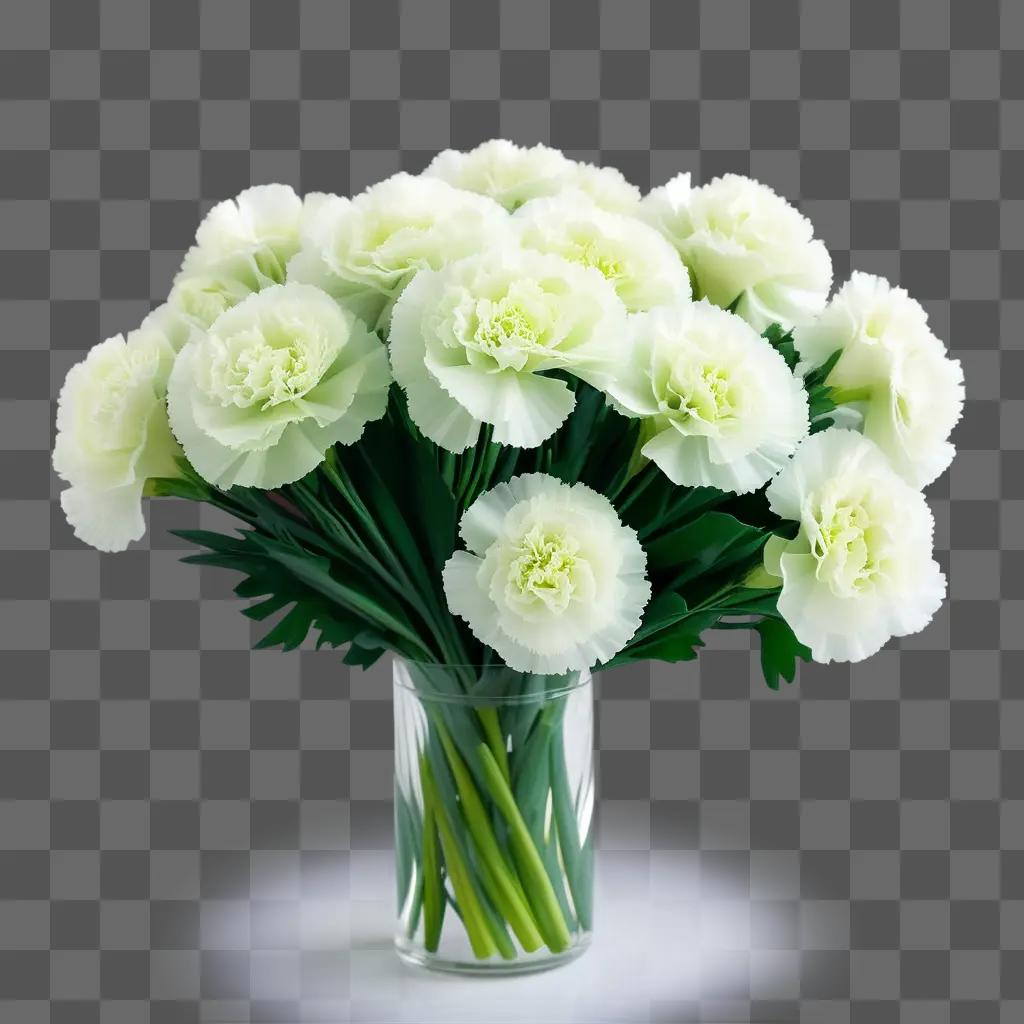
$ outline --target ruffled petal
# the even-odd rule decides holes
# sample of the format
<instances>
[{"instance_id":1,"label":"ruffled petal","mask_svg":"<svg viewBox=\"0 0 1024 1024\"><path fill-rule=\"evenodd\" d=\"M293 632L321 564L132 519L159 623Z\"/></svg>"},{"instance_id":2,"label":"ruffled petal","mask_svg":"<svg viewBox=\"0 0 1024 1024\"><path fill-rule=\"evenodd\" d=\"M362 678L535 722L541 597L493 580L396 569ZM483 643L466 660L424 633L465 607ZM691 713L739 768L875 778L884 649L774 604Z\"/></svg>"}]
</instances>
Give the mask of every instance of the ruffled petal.
<instances>
[{"instance_id":1,"label":"ruffled petal","mask_svg":"<svg viewBox=\"0 0 1024 1024\"><path fill-rule=\"evenodd\" d=\"M464 515L459 528L471 551L455 553L445 566L443 581L450 611L466 620L475 636L496 651L507 665L521 671L552 673L584 669L612 658L637 631L652 590L646 578L646 555L634 531L622 525L608 499L580 483L570 485L544 474L524 474L483 494Z\"/></svg>"},{"instance_id":2,"label":"ruffled petal","mask_svg":"<svg viewBox=\"0 0 1024 1024\"><path fill-rule=\"evenodd\" d=\"M82 486L66 488L61 494L61 506L76 536L85 543L101 551L112 552L125 550L131 542L139 540L144 535L146 525L142 510L143 483L141 481L122 487L105 490L92 490Z\"/></svg>"},{"instance_id":3,"label":"ruffled petal","mask_svg":"<svg viewBox=\"0 0 1024 1024\"><path fill-rule=\"evenodd\" d=\"M815 661L860 661L879 650L889 638L923 630L942 603L946 582L932 555L933 518L924 497L899 478L875 444L851 431L830 428L807 439L786 468L766 491L774 512L800 523L800 533L792 542L774 538L765 546L765 570L783 576L778 608L799 639L810 648Z\"/></svg>"},{"instance_id":4,"label":"ruffled petal","mask_svg":"<svg viewBox=\"0 0 1024 1024\"><path fill-rule=\"evenodd\" d=\"M367 422L384 415L391 376L385 347L362 323L340 309L323 291L303 283L290 283L255 294L221 315L207 332L190 341L177 357L168 386L168 410L172 428L194 469L205 479L221 487L241 486L274 488L301 478L323 460L325 451L335 443L352 443L360 437ZM281 334L288 336L288 346L282 349Z\"/></svg>"},{"instance_id":5,"label":"ruffled petal","mask_svg":"<svg viewBox=\"0 0 1024 1024\"><path fill-rule=\"evenodd\" d=\"M739 175L725 174L700 187L690 189L685 179L653 191L643 202L644 214L678 249L695 280L695 292L722 308L732 308L759 331L775 321L789 327L815 316L825 305L831 281L831 261L825 245L814 238L809 220L766 185Z\"/></svg>"},{"instance_id":6,"label":"ruffled petal","mask_svg":"<svg viewBox=\"0 0 1024 1024\"><path fill-rule=\"evenodd\" d=\"M783 554L781 561L784 586L778 600L779 610L799 640L811 649L813 660L820 663L835 661L860 662L878 652L893 634L888 627L876 601L871 600L859 601L836 598L827 588L820 585L815 576L815 559L810 555Z\"/></svg>"},{"instance_id":7,"label":"ruffled petal","mask_svg":"<svg viewBox=\"0 0 1024 1024\"><path fill-rule=\"evenodd\" d=\"M492 424L494 442L521 448L534 448L551 436L566 419L575 405L575 397L564 381L531 374L520 374L510 371L494 374L480 371L471 365L438 367L432 371L439 383L475 420Z\"/></svg>"},{"instance_id":8,"label":"ruffled petal","mask_svg":"<svg viewBox=\"0 0 1024 1024\"><path fill-rule=\"evenodd\" d=\"M460 522L460 533L468 549L481 557L499 537L507 514L521 499L509 484L503 482L496 485L476 499L464 514Z\"/></svg>"},{"instance_id":9,"label":"ruffled petal","mask_svg":"<svg viewBox=\"0 0 1024 1024\"><path fill-rule=\"evenodd\" d=\"M441 447L455 453L463 452L477 441L482 423L455 402L426 369L401 377L392 355L396 378L406 392L410 417L422 433Z\"/></svg>"},{"instance_id":10,"label":"ruffled petal","mask_svg":"<svg viewBox=\"0 0 1024 1024\"><path fill-rule=\"evenodd\" d=\"M689 275L676 250L656 229L634 217L606 212L582 192L570 189L555 196L531 200L520 208L512 220L521 244L528 249L553 254L596 269L608 278L628 311L637 312L691 298Z\"/></svg>"}]
</instances>

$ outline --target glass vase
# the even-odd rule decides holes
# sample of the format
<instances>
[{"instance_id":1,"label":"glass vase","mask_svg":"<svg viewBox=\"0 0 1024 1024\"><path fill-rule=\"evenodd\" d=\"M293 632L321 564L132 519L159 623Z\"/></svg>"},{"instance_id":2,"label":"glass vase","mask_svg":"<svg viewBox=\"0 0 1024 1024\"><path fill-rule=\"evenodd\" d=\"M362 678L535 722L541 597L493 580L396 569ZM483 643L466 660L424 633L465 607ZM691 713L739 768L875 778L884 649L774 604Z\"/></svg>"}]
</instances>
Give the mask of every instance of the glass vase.
<instances>
[{"instance_id":1,"label":"glass vase","mask_svg":"<svg viewBox=\"0 0 1024 1024\"><path fill-rule=\"evenodd\" d=\"M442 666L394 660L395 771L395 842L398 895L397 952L405 961L434 969L470 973L518 973L545 969L577 957L588 945L592 921L593 881L593 698L590 672L553 676L515 672L505 667Z\"/></svg>"}]
</instances>

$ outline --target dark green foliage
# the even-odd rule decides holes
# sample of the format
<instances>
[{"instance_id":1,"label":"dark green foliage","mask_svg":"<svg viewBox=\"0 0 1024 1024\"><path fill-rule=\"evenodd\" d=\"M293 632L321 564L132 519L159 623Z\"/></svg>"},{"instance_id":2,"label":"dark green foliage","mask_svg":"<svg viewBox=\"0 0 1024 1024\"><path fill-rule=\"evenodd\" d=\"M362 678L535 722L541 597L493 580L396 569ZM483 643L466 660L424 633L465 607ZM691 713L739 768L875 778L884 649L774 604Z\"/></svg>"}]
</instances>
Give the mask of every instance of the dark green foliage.
<instances>
[{"instance_id":1,"label":"dark green foliage","mask_svg":"<svg viewBox=\"0 0 1024 1024\"><path fill-rule=\"evenodd\" d=\"M798 641L789 625L781 618L763 618L755 625L761 639L761 663L764 680L771 689L778 689L780 678L791 684L795 676L797 659L810 660L811 650Z\"/></svg>"},{"instance_id":2,"label":"dark green foliage","mask_svg":"<svg viewBox=\"0 0 1024 1024\"><path fill-rule=\"evenodd\" d=\"M774 322L761 334L782 356L790 370L794 370L799 360L799 355L795 347L792 335L792 330L784 330L780 324Z\"/></svg>"},{"instance_id":3,"label":"dark green foliage","mask_svg":"<svg viewBox=\"0 0 1024 1024\"><path fill-rule=\"evenodd\" d=\"M836 407L831 388L826 382L829 375L841 356L841 350L836 350L824 363L807 374L804 383L808 393L811 424L811 433L815 433L833 424L833 418L829 415Z\"/></svg>"},{"instance_id":4,"label":"dark green foliage","mask_svg":"<svg viewBox=\"0 0 1024 1024\"><path fill-rule=\"evenodd\" d=\"M831 425L834 421L828 416L836 407L831 395L831 388L826 384L826 380L842 354L838 349L823 364L810 370L804 377L804 384L808 394L811 433L815 433ZM772 324L761 334L782 356L791 370L795 371L799 362L799 355L793 340L792 330L786 331L778 324Z\"/></svg>"},{"instance_id":5,"label":"dark green foliage","mask_svg":"<svg viewBox=\"0 0 1024 1024\"><path fill-rule=\"evenodd\" d=\"M636 530L648 554L653 596L638 632L608 665L651 659L681 661L695 658L707 628L756 628L761 635L765 678L770 686L793 676L795 658L808 656L778 616L775 590L749 590L740 583L759 563L767 537L786 528L771 511L762 491L744 496L674 485L652 464L636 466L641 425L610 408L601 392L576 380L576 409L555 435L536 450L521 451L493 443L485 427L477 445L458 456L444 451L422 436L410 420L401 391L394 388L386 416L367 427L358 445L331 448L324 463L302 480L272 492L212 488L184 463L182 479L150 481L150 493L205 500L235 515L244 525L235 537L197 530L180 534L207 550L186 560L242 572L236 593L254 601L245 614L269 627L257 646L295 649L312 636L318 646L346 647L345 663L367 667L389 649L413 661L453 664L483 664L492 655L446 607L441 568L460 543L457 526L465 509L483 492L521 472L545 471L567 482L580 481L610 497L624 523ZM837 356L807 376L813 415L825 417L833 407L825 380ZM791 337L776 326L764 333L792 367L797 359ZM509 722L517 743L528 743L536 706L526 702L519 722ZM497 664L474 683L484 695L490 686L503 693L502 665ZM474 739L456 734L460 747Z\"/></svg>"},{"instance_id":6,"label":"dark green foliage","mask_svg":"<svg viewBox=\"0 0 1024 1024\"><path fill-rule=\"evenodd\" d=\"M758 557L768 535L763 530L745 523L723 512L709 511L649 542L647 546L648 563L651 573L667 579L671 590L678 591L697 578L712 573L725 573Z\"/></svg>"}]
</instances>

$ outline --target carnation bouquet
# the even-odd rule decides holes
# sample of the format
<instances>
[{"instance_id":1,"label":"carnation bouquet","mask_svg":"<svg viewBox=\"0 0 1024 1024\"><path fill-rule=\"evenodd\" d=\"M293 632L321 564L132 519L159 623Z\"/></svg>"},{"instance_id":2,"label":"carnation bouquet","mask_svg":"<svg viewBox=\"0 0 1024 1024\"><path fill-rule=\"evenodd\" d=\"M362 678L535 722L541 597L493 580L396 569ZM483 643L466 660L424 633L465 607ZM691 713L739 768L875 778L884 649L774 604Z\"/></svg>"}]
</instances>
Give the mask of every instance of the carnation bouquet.
<instances>
[{"instance_id":1,"label":"carnation bouquet","mask_svg":"<svg viewBox=\"0 0 1024 1024\"><path fill-rule=\"evenodd\" d=\"M210 504L239 520L236 532L180 531L202 550L186 560L236 570L247 616L269 625L259 645L292 648L309 641L343 649L346 664L367 667L388 651L395 655L396 827L400 951L434 967L542 966L583 949L591 924L590 672L637 661L694 659L709 629L756 630L767 685L793 680L798 659L857 661L927 624L942 602L946 582L932 554L933 519L920 489L947 468L964 397L962 374L906 291L859 273L832 294L831 258L805 217L762 183L729 174L695 188L685 174L643 196L615 170L578 163L551 148L490 141L467 153L444 151L420 175L398 174L351 198L259 185L213 207L202 222L167 300L136 329L98 344L69 373L60 395L53 466L67 484L61 504L78 537L103 551L121 550L144 534L143 498L176 497Z\"/></svg>"}]
</instances>

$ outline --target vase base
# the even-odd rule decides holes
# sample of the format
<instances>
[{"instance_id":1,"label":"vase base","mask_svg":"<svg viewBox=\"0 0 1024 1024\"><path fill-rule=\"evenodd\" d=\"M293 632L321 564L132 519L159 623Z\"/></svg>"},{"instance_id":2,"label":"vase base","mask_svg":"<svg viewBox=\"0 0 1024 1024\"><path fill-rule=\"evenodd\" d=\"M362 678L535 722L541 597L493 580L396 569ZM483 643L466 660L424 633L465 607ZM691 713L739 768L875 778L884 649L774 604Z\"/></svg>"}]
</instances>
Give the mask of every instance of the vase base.
<instances>
[{"instance_id":1,"label":"vase base","mask_svg":"<svg viewBox=\"0 0 1024 1024\"><path fill-rule=\"evenodd\" d=\"M485 960L461 959L428 952L412 944L403 935L396 939L395 948L400 959L409 965L438 972L483 977L504 977L541 972L565 965L580 957L590 945L590 934L583 934L576 939L570 948L560 953L540 952L522 955L513 960L506 960L496 957Z\"/></svg>"}]
</instances>

